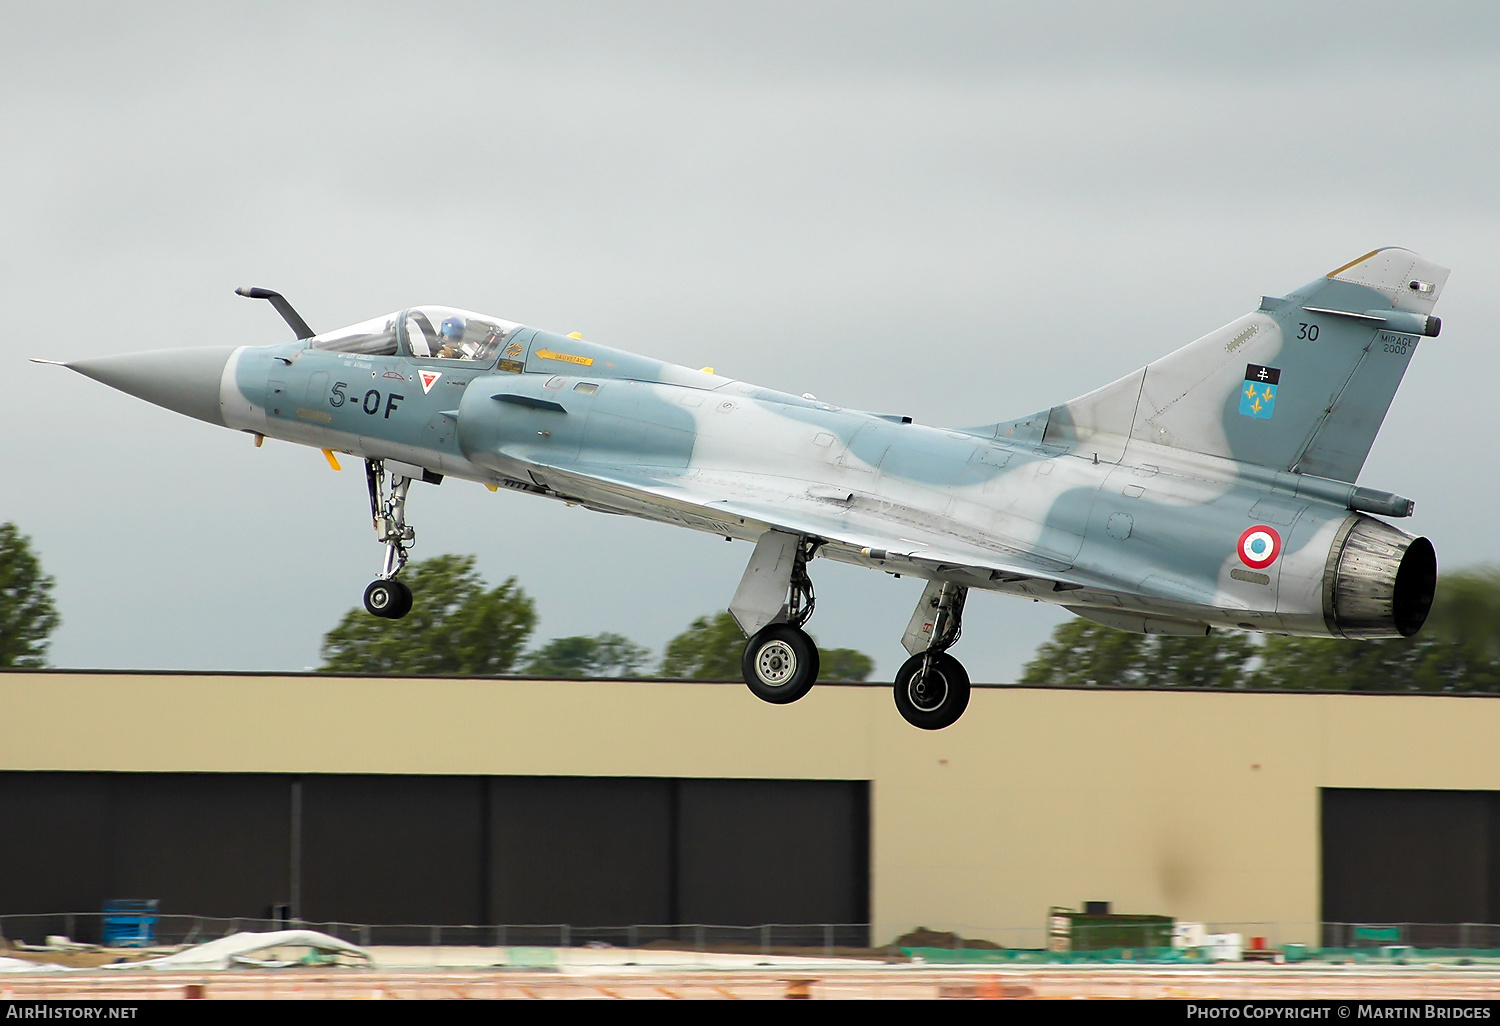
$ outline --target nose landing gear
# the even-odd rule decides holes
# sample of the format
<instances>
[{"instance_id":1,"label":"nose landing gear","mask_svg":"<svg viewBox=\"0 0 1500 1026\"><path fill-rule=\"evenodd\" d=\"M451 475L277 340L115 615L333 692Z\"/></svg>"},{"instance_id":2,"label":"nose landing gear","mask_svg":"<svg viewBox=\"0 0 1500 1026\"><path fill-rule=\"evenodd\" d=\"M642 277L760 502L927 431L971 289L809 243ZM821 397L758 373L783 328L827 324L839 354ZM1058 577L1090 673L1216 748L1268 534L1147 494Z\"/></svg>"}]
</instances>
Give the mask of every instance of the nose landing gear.
<instances>
[{"instance_id":1,"label":"nose landing gear","mask_svg":"<svg viewBox=\"0 0 1500 1026\"><path fill-rule=\"evenodd\" d=\"M412 594L408 586L396 579L408 560L407 547L415 541L415 530L405 524L405 505L411 479L392 472L388 495L384 486L386 475L383 461L366 459L367 479L373 523L378 541L386 543L382 572L366 589L364 595L365 608L373 615L393 619L403 618L412 608Z\"/></svg>"}]
</instances>

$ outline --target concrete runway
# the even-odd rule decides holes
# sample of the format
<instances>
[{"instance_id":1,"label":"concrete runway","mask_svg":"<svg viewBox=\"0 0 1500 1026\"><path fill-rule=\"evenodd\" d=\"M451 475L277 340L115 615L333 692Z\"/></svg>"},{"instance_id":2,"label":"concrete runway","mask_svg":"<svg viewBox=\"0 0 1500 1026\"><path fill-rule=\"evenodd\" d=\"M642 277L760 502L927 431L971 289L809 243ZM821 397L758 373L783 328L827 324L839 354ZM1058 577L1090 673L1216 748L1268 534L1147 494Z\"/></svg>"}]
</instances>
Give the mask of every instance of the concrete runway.
<instances>
[{"instance_id":1,"label":"concrete runway","mask_svg":"<svg viewBox=\"0 0 1500 1026\"><path fill-rule=\"evenodd\" d=\"M1500 995L1500 971L1490 967L1418 966L1287 966L1259 965L1100 967L1054 966L965 969L901 964L882 966L832 959L786 959L780 965L689 967L681 964L629 965L611 959L600 964L559 966L555 969L321 969L233 970L220 972L90 971L9 973L0 979L0 1000L135 1001L197 997L212 999L779 999L803 997L814 999L1066 999L1070 998L1244 1000L1383 1000L1406 999L1492 1000Z\"/></svg>"}]
</instances>

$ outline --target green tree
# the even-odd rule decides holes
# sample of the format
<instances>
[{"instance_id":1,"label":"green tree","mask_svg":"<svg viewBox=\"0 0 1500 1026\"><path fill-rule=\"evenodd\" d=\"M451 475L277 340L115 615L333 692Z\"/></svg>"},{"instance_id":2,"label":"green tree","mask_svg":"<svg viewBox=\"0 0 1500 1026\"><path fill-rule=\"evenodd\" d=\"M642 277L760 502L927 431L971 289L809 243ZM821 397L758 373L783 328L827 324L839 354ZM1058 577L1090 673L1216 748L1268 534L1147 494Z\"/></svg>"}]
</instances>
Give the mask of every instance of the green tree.
<instances>
[{"instance_id":1,"label":"green tree","mask_svg":"<svg viewBox=\"0 0 1500 1026\"><path fill-rule=\"evenodd\" d=\"M1134 634L1113 629L1079 617L1059 625L1022 672L1021 684L1060 686L1148 686L1233 687L1246 685L1246 666L1256 654L1256 647L1246 636L1236 633L1215 633L1202 638Z\"/></svg>"},{"instance_id":2,"label":"green tree","mask_svg":"<svg viewBox=\"0 0 1500 1026\"><path fill-rule=\"evenodd\" d=\"M1372 640L1265 636L1259 640L1232 632L1201 638L1142 636L1115 631L1079 618L1060 625L1024 670L1022 683L1070 686L1108 684L1372 691L1500 692L1500 570L1481 567L1440 576L1428 621L1416 637Z\"/></svg>"},{"instance_id":3,"label":"green tree","mask_svg":"<svg viewBox=\"0 0 1500 1026\"><path fill-rule=\"evenodd\" d=\"M1269 636L1261 646L1261 664L1249 679L1252 686L1264 688L1323 690L1385 691L1412 689L1416 670L1430 646L1429 639L1396 639L1362 640Z\"/></svg>"},{"instance_id":4,"label":"green tree","mask_svg":"<svg viewBox=\"0 0 1500 1026\"><path fill-rule=\"evenodd\" d=\"M853 649L840 648L834 649L820 650L819 681L851 681L855 682L867 680L874 668L874 662L868 655Z\"/></svg>"},{"instance_id":5,"label":"green tree","mask_svg":"<svg viewBox=\"0 0 1500 1026\"><path fill-rule=\"evenodd\" d=\"M542 677L580 678L615 677L638 677L650 656L649 650L618 634L605 632L591 637L575 636L554 639L528 656L522 670L524 674Z\"/></svg>"},{"instance_id":6,"label":"green tree","mask_svg":"<svg viewBox=\"0 0 1500 1026\"><path fill-rule=\"evenodd\" d=\"M721 680L737 680L741 678L741 663L747 639L728 611L694 620L687 630L670 641L665 651L661 672L663 677ZM864 681L874 669L873 659L854 649L827 649L819 652L819 679L825 681Z\"/></svg>"},{"instance_id":7,"label":"green tree","mask_svg":"<svg viewBox=\"0 0 1500 1026\"><path fill-rule=\"evenodd\" d=\"M45 654L50 635L61 624L51 594L55 581L43 572L39 560L32 550L29 538L21 533L13 523L0 524L0 667L40 667L46 665Z\"/></svg>"},{"instance_id":8,"label":"green tree","mask_svg":"<svg viewBox=\"0 0 1500 1026\"><path fill-rule=\"evenodd\" d=\"M1417 688L1428 691L1500 691L1500 569L1487 567L1460 571L1439 578L1433 606L1426 625L1413 641L1420 653L1411 683Z\"/></svg>"},{"instance_id":9,"label":"green tree","mask_svg":"<svg viewBox=\"0 0 1500 1026\"><path fill-rule=\"evenodd\" d=\"M1140 672L1145 660L1143 654L1148 639L1144 636L1114 630L1076 616L1055 628L1050 640L1040 645L1033 659L1026 665L1020 682L1024 684L1062 686L1128 685L1141 683Z\"/></svg>"},{"instance_id":10,"label":"green tree","mask_svg":"<svg viewBox=\"0 0 1500 1026\"><path fill-rule=\"evenodd\" d=\"M1247 665L1257 653L1257 645L1244 633L1216 631L1205 637L1149 636L1148 641L1155 650L1155 658L1146 669L1144 683L1155 686L1212 687L1222 688L1243 687L1247 684Z\"/></svg>"},{"instance_id":11,"label":"green tree","mask_svg":"<svg viewBox=\"0 0 1500 1026\"><path fill-rule=\"evenodd\" d=\"M511 578L490 591L474 569L474 556L442 555L409 564L402 578L413 593L413 609L404 619L390 620L371 616L362 608L352 609L323 639L321 672L388 674L435 674L492 675L510 672L534 629L536 618L533 602Z\"/></svg>"},{"instance_id":12,"label":"green tree","mask_svg":"<svg viewBox=\"0 0 1500 1026\"><path fill-rule=\"evenodd\" d=\"M720 680L738 680L741 676L741 660L747 639L727 610L710 617L700 617L693 621L688 629L671 640L665 650L661 673L663 677Z\"/></svg>"}]
</instances>

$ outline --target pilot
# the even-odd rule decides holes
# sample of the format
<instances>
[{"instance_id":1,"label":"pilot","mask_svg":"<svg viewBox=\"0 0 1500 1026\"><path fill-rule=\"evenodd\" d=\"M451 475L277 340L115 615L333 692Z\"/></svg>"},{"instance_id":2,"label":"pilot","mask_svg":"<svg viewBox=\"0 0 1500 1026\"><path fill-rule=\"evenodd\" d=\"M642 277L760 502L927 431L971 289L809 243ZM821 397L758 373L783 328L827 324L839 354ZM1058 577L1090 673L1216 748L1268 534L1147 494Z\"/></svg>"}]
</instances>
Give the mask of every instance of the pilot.
<instances>
[{"instance_id":1,"label":"pilot","mask_svg":"<svg viewBox=\"0 0 1500 1026\"><path fill-rule=\"evenodd\" d=\"M443 359L463 359L469 356L463 344L465 325L463 318L456 316L449 316L443 320L439 330L439 346L436 356Z\"/></svg>"}]
</instances>

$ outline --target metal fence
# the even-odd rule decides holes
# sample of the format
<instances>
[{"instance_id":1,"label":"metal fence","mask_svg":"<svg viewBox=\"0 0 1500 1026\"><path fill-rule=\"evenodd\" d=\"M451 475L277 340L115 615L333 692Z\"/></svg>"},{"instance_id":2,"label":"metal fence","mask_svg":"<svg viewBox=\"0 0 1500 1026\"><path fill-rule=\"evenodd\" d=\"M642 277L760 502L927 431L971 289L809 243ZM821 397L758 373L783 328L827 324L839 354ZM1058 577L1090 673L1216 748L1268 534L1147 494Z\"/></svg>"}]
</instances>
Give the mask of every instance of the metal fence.
<instances>
[{"instance_id":1,"label":"metal fence","mask_svg":"<svg viewBox=\"0 0 1500 1026\"><path fill-rule=\"evenodd\" d=\"M1321 945L1326 948L1359 950L1392 947L1404 947L1426 950L1468 950L1491 951L1500 949L1500 925L1479 923L1435 924L1409 923L1385 924L1359 923L1324 923L1321 932Z\"/></svg>"},{"instance_id":2,"label":"metal fence","mask_svg":"<svg viewBox=\"0 0 1500 1026\"><path fill-rule=\"evenodd\" d=\"M486 925L426 924L369 924L157 914L153 926L153 946L175 946L202 942L242 931L268 931L294 928L315 930L361 946L592 947L665 947L701 951L758 951L764 953L786 949L835 951L870 947L870 925L845 923L730 925L700 924L638 924L619 926L581 926L570 924L508 924ZM73 913L0 915L0 938L36 945L58 934L78 943L100 944L106 912L77 912Z\"/></svg>"},{"instance_id":3,"label":"metal fence","mask_svg":"<svg viewBox=\"0 0 1500 1026\"><path fill-rule=\"evenodd\" d=\"M764 953L850 953L895 945L924 949L975 953L986 950L1043 951L1049 946L1046 926L996 928L973 924L932 923L915 936L873 938L870 924L837 923L732 925L712 924L638 924L610 926L563 924L367 924L259 918L156 914L152 926L152 946L169 947L202 942L238 932L305 928L319 931L361 946L564 947L667 948L686 951ZM1313 952L1348 952L1399 957L1402 950L1464 952L1500 959L1500 923L1448 923L1237 922L1204 924L1207 934L1240 933L1244 950L1278 952L1292 944ZM112 912L75 912L50 914L0 914L0 939L37 945L59 935L82 944L100 944L105 920Z\"/></svg>"}]
</instances>

